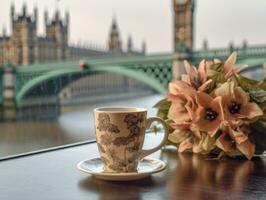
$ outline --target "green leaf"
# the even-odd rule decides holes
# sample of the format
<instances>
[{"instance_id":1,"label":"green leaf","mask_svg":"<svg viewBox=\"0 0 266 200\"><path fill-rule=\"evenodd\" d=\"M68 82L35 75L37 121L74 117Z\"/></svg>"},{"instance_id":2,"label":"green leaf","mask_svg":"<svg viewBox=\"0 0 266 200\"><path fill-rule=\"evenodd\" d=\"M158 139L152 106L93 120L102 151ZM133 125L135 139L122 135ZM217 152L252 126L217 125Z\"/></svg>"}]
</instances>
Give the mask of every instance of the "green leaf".
<instances>
[{"instance_id":1,"label":"green leaf","mask_svg":"<svg viewBox=\"0 0 266 200\"><path fill-rule=\"evenodd\" d=\"M208 79L211 79L212 81L208 86L207 93L211 93L218 85L223 83L227 81L227 79L225 79L223 74L224 70L224 63L220 62L221 63L217 63L210 66L210 69L207 70Z\"/></svg>"},{"instance_id":2,"label":"green leaf","mask_svg":"<svg viewBox=\"0 0 266 200\"><path fill-rule=\"evenodd\" d=\"M218 72L223 73L224 69L224 63L220 62L221 63L217 63L210 66L210 69L215 71Z\"/></svg>"},{"instance_id":3,"label":"green leaf","mask_svg":"<svg viewBox=\"0 0 266 200\"><path fill-rule=\"evenodd\" d=\"M239 74L238 73L237 78L239 84L243 89L247 91L254 90L266 90L266 79L265 79L261 81L259 81L251 79L248 78Z\"/></svg>"},{"instance_id":4,"label":"green leaf","mask_svg":"<svg viewBox=\"0 0 266 200\"><path fill-rule=\"evenodd\" d=\"M237 80L240 87L246 91L248 92L252 90L256 90L260 88L258 87L259 81L253 80L239 74L237 76Z\"/></svg>"},{"instance_id":5,"label":"green leaf","mask_svg":"<svg viewBox=\"0 0 266 200\"><path fill-rule=\"evenodd\" d=\"M157 116L165 120L168 119L168 112L171 105L171 102L166 99L162 99L162 100L158 102L153 106L156 108L158 108Z\"/></svg>"},{"instance_id":6,"label":"green leaf","mask_svg":"<svg viewBox=\"0 0 266 200\"><path fill-rule=\"evenodd\" d=\"M157 113L157 116L165 120L169 118L167 117L168 115L168 110L165 110L159 109Z\"/></svg>"},{"instance_id":7,"label":"green leaf","mask_svg":"<svg viewBox=\"0 0 266 200\"><path fill-rule=\"evenodd\" d=\"M223 83L227 81L224 77L223 75L224 74L218 73L214 75L209 77L209 79L213 80L212 81L208 86L207 93L211 93L215 88L217 88L218 85Z\"/></svg>"},{"instance_id":8,"label":"green leaf","mask_svg":"<svg viewBox=\"0 0 266 200\"><path fill-rule=\"evenodd\" d=\"M170 146L171 145L176 147L180 146L178 144L171 142L173 141L167 140L167 143L166 141L165 145L169 145Z\"/></svg>"},{"instance_id":9,"label":"green leaf","mask_svg":"<svg viewBox=\"0 0 266 200\"><path fill-rule=\"evenodd\" d=\"M266 91L261 89L256 89L258 90L250 90L249 93L252 101L253 101L258 104L260 108L261 108L263 112L266 111Z\"/></svg>"},{"instance_id":10,"label":"green leaf","mask_svg":"<svg viewBox=\"0 0 266 200\"><path fill-rule=\"evenodd\" d=\"M266 110L266 91L264 90L262 90L258 89L260 90L255 90L249 91L250 96L252 101L253 101L259 105L259 106L262 110L264 113Z\"/></svg>"},{"instance_id":11,"label":"green leaf","mask_svg":"<svg viewBox=\"0 0 266 200\"><path fill-rule=\"evenodd\" d=\"M266 91L261 89L256 89L258 90L250 90L249 92L252 99L259 103L264 103L266 100Z\"/></svg>"},{"instance_id":12,"label":"green leaf","mask_svg":"<svg viewBox=\"0 0 266 200\"><path fill-rule=\"evenodd\" d=\"M255 152L256 154L260 154L264 152L266 149L266 120L262 118L263 119L261 119L254 123L250 124L250 128L251 132L249 136L251 136L250 137L254 143L256 147ZM264 118L266 118L265 115Z\"/></svg>"},{"instance_id":13,"label":"green leaf","mask_svg":"<svg viewBox=\"0 0 266 200\"><path fill-rule=\"evenodd\" d=\"M171 101L168 101L167 99L163 99L161 100L154 105L154 106L152 107L157 108L161 110L169 110L169 109L171 105Z\"/></svg>"},{"instance_id":14,"label":"green leaf","mask_svg":"<svg viewBox=\"0 0 266 200\"><path fill-rule=\"evenodd\" d=\"M262 81L253 80L248 78L241 75L237 75L237 80L240 87L244 90L250 94L251 100L258 104L263 111L266 111L266 83L265 79Z\"/></svg>"},{"instance_id":15,"label":"green leaf","mask_svg":"<svg viewBox=\"0 0 266 200\"><path fill-rule=\"evenodd\" d=\"M170 135L172 133L176 130L174 129L170 126L171 123L175 123L174 122L173 120L166 119L168 120L165 120L167 125L168 125L168 129Z\"/></svg>"},{"instance_id":16,"label":"green leaf","mask_svg":"<svg viewBox=\"0 0 266 200\"><path fill-rule=\"evenodd\" d=\"M215 138L210 136L207 134L203 134L202 137L202 146L203 150L207 153L211 152L215 147L216 138L215 140Z\"/></svg>"},{"instance_id":17,"label":"green leaf","mask_svg":"<svg viewBox=\"0 0 266 200\"><path fill-rule=\"evenodd\" d=\"M265 80L260 81L258 84L259 88L260 88L264 90L266 90L266 78L263 79Z\"/></svg>"}]
</instances>

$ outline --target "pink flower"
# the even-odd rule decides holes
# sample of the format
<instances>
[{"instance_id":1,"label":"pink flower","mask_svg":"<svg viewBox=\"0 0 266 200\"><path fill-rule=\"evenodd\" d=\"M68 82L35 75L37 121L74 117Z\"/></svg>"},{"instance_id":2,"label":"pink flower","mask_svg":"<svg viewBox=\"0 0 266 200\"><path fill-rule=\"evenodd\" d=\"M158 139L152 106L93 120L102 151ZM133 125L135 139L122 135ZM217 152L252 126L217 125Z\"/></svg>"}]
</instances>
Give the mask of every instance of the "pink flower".
<instances>
[{"instance_id":1,"label":"pink flower","mask_svg":"<svg viewBox=\"0 0 266 200\"><path fill-rule=\"evenodd\" d=\"M171 125L174 130L174 132L170 134L168 139L172 142L180 145L178 147L178 152L183 152L189 150L190 150L194 153L204 153L209 152L213 149L215 148L215 138L210 136L205 133L201 133L198 128L195 127L193 123L191 124L177 125L173 124Z\"/></svg>"},{"instance_id":2,"label":"pink flower","mask_svg":"<svg viewBox=\"0 0 266 200\"><path fill-rule=\"evenodd\" d=\"M244 154L248 159L251 159L254 154L255 150L255 146L249 139L246 133L247 132L247 128L243 125L244 126L236 126L232 124L230 126L226 126L222 129L221 134L217 139L216 142L216 146L225 152L230 155L234 155L235 154L237 150Z\"/></svg>"},{"instance_id":3,"label":"pink flower","mask_svg":"<svg viewBox=\"0 0 266 200\"><path fill-rule=\"evenodd\" d=\"M231 78L231 77L236 75L240 70L239 66L238 68L235 68L234 65L235 65L237 58L237 53L235 52L233 52L224 63L221 61L217 59L212 60L208 61L206 61L206 68L208 76L211 76L209 77L216 75L220 73L222 73L224 78L226 79ZM217 66L213 68L214 65L216 65Z\"/></svg>"},{"instance_id":4,"label":"pink flower","mask_svg":"<svg viewBox=\"0 0 266 200\"><path fill-rule=\"evenodd\" d=\"M168 139L172 142L175 143L179 144L178 151L179 152L183 152L187 150L193 150L194 153L199 153L198 149L201 149L196 147L199 145L194 142L200 140L201 136L199 130L194 128L193 124L182 124L184 125L171 124L171 127L175 129L173 133L170 134Z\"/></svg>"},{"instance_id":5,"label":"pink flower","mask_svg":"<svg viewBox=\"0 0 266 200\"><path fill-rule=\"evenodd\" d=\"M196 111L196 116L195 125L199 130L207 132L211 136L213 136L219 128L224 118L222 107L222 102L221 97L212 98L212 97L205 93L201 92L200 91L197 95L197 101L198 107Z\"/></svg>"},{"instance_id":6,"label":"pink flower","mask_svg":"<svg viewBox=\"0 0 266 200\"><path fill-rule=\"evenodd\" d=\"M202 60L197 68L185 61L184 63L186 72L186 75L182 75L182 80L169 83L169 91L167 99L171 104L167 114L168 121L173 130L168 139L172 142L178 145L178 152L190 151L197 153L208 154L214 150L224 152L228 155L235 155L238 151L249 159L251 159L255 151L255 144L251 142L249 135L249 124L257 120L259 116L263 116L263 112L259 106L251 100L249 94L242 89L238 84L236 74L239 70L234 67L238 55L234 51L225 62L217 60L208 61Z\"/></svg>"},{"instance_id":7,"label":"pink flower","mask_svg":"<svg viewBox=\"0 0 266 200\"><path fill-rule=\"evenodd\" d=\"M189 128L184 126L185 127L180 127L176 128L174 132L169 135L168 139L172 142L178 144L179 144L178 152L183 152L187 150L192 149L193 145L193 142L192 135Z\"/></svg>"},{"instance_id":8,"label":"pink flower","mask_svg":"<svg viewBox=\"0 0 266 200\"><path fill-rule=\"evenodd\" d=\"M253 102L249 102L250 100L249 94L244 91L241 87L236 86L236 84L232 81L224 83L214 91L215 96L218 96L222 97L222 101L223 107L225 114L225 120L230 120L228 121L237 120L249 120L259 116L263 115L263 112L257 104Z\"/></svg>"},{"instance_id":9,"label":"pink flower","mask_svg":"<svg viewBox=\"0 0 266 200\"><path fill-rule=\"evenodd\" d=\"M224 76L225 78L229 78L230 77L238 72L239 72L240 69L239 68L235 68L234 70L234 66L236 62L237 58L237 53L235 52L233 52L228 58L225 62L224 65Z\"/></svg>"},{"instance_id":10,"label":"pink flower","mask_svg":"<svg viewBox=\"0 0 266 200\"><path fill-rule=\"evenodd\" d=\"M186 75L182 75L182 80L186 82L197 90L202 91L204 91L212 80L207 80L207 76L206 65L205 60L202 60L197 68L193 66L185 60L184 62L185 68L187 74Z\"/></svg>"},{"instance_id":11,"label":"pink flower","mask_svg":"<svg viewBox=\"0 0 266 200\"><path fill-rule=\"evenodd\" d=\"M168 100L171 101L171 105L169 109L168 116L168 118L172 120L176 123L178 124L187 123L191 121L192 116L192 112L195 108L195 96L196 92L195 89L190 86L186 83L182 81L176 81L174 82L169 84L169 89Z\"/></svg>"}]
</instances>

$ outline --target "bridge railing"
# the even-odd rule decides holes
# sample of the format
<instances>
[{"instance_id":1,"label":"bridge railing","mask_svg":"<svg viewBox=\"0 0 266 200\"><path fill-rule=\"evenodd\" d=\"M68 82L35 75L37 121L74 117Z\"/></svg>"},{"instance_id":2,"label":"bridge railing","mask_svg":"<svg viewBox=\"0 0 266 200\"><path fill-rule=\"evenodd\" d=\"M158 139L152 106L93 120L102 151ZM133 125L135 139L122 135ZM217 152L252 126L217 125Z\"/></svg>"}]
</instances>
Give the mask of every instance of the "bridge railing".
<instances>
[{"instance_id":1,"label":"bridge railing","mask_svg":"<svg viewBox=\"0 0 266 200\"><path fill-rule=\"evenodd\" d=\"M194 51L193 54L193 58L197 60L202 58L211 59L216 58L223 59L227 57L234 51L236 51L237 52L239 57L241 58L260 57L265 57L266 59L266 45L255 45L257 46L253 46L238 48L232 48L224 49L226 48L221 48L206 50L203 51L203 50Z\"/></svg>"}]
</instances>

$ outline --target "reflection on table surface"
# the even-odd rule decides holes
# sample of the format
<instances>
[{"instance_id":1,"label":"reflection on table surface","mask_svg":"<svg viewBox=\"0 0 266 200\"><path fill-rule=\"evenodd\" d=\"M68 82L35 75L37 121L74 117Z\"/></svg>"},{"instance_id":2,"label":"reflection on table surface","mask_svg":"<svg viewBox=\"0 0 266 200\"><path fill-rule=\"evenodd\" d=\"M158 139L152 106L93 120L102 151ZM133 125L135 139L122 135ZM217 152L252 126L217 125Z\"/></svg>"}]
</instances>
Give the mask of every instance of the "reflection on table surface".
<instances>
[{"instance_id":1,"label":"reflection on table surface","mask_svg":"<svg viewBox=\"0 0 266 200\"><path fill-rule=\"evenodd\" d=\"M265 196L265 165L266 159L263 157L259 157L255 158L251 161L241 158L217 160L198 155L188 154L178 154L176 150L167 148L162 151L160 155L160 158L168 163L168 166L166 170L158 174L143 180L128 182L109 182L103 181L90 177L79 182L79 186L83 189L99 194L99 199L104 200L119 200L132 199L136 200L141 199L167 199L174 200L178 199L195 200L204 200L208 199L212 200L217 199L242 199L243 197L246 199L259 199Z\"/></svg>"},{"instance_id":2,"label":"reflection on table surface","mask_svg":"<svg viewBox=\"0 0 266 200\"><path fill-rule=\"evenodd\" d=\"M253 182L254 178L253 176L257 173L263 173L265 178L265 160L256 157L253 161L248 161L243 158L216 160L211 160L198 155L184 154L178 154L179 159L176 167L173 171L167 184L170 199L179 199L180 196L184 199L191 199L195 200L202 199L240 199L248 194L250 196L254 194L259 195L253 189L264 186L257 186L258 181ZM170 161L169 154L168 153L167 156Z\"/></svg>"}]
</instances>

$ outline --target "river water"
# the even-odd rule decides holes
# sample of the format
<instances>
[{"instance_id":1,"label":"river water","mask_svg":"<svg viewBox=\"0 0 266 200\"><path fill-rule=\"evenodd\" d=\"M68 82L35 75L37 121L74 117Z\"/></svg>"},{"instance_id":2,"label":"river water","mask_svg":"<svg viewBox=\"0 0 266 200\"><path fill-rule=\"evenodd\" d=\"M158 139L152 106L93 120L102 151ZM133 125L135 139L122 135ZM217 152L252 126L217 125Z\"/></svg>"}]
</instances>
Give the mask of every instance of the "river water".
<instances>
[{"instance_id":1,"label":"river water","mask_svg":"<svg viewBox=\"0 0 266 200\"><path fill-rule=\"evenodd\" d=\"M110 103L101 103L88 105L76 106L69 108L64 108L63 111L56 121L37 121L15 122L6 122L0 123L0 157L9 156L57 146L90 140L95 138L93 123L93 109L97 107L108 106L131 106L147 108L148 110L148 116L156 116L156 109L152 108L154 104L162 98L164 98L160 95L151 95L148 96L125 100L109 102Z\"/></svg>"}]
</instances>

